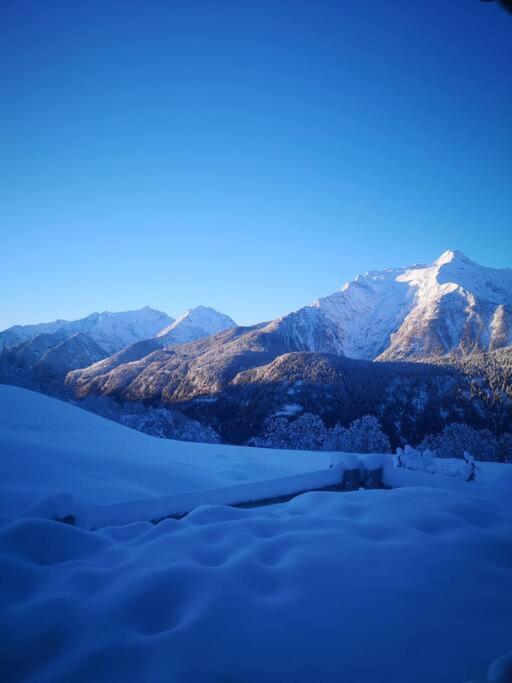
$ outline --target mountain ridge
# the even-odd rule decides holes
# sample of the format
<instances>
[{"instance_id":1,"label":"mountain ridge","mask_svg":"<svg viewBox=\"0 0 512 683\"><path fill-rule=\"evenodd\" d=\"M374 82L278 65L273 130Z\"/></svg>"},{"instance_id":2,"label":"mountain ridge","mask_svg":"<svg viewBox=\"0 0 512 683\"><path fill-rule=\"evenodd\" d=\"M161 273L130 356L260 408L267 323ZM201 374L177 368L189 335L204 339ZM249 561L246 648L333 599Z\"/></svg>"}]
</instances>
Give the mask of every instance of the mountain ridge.
<instances>
[{"instance_id":1,"label":"mountain ridge","mask_svg":"<svg viewBox=\"0 0 512 683\"><path fill-rule=\"evenodd\" d=\"M0 353L0 381L38 389L52 393L60 393L63 389L64 378L69 371L84 368L106 360L104 367L111 368L124 362L131 362L155 350L205 337L222 329L236 326L231 318L208 307L200 306L188 311L176 321L166 314L147 307L143 309L115 314L107 313L99 314L95 313L76 321L57 321L42 325L42 329L57 330L50 332L40 332L41 325L10 328L0 335L5 347ZM9 345L17 336L28 337L17 344Z\"/></svg>"},{"instance_id":2,"label":"mountain ridge","mask_svg":"<svg viewBox=\"0 0 512 683\"><path fill-rule=\"evenodd\" d=\"M305 351L332 353L365 360L433 357L456 351L469 352L468 343L474 341L476 351L512 344L512 270L490 268L476 264L459 251L447 250L433 264L370 271L344 284L342 288L270 323L273 329L281 330Z\"/></svg>"},{"instance_id":3,"label":"mountain ridge","mask_svg":"<svg viewBox=\"0 0 512 683\"><path fill-rule=\"evenodd\" d=\"M37 337L9 354L33 365L40 390L56 392L59 380L61 396L154 406L175 407L232 441L254 435L271 409L286 412L289 403L295 405L299 396L304 409L332 420L336 411L342 417L358 417L350 407L351 402L382 417L393 444L404 438L418 438L425 423L438 430L446 419L454 421L459 413L479 427L504 430L511 421L512 396L499 364L500 360L509 368L512 337L512 270L481 267L459 252L450 249L429 265L387 269L359 275L336 292L277 319L248 327L236 327L232 319L205 306L196 307L160 329L154 336L134 342L109 355L95 352L95 341L86 335L70 341L63 330ZM1 372L6 352L0 355L0 380L16 383L16 361ZM79 368L73 356L94 362ZM402 406L400 395L407 396L412 407ZM379 397L378 386L387 395L385 406ZM456 360L483 357L474 363ZM30 387L30 373L21 379ZM418 413L416 407L426 401L426 407ZM69 368L63 384L62 368ZM293 386L303 383L305 388L298 391ZM395 386L399 397L391 396Z\"/></svg>"},{"instance_id":4,"label":"mountain ridge","mask_svg":"<svg viewBox=\"0 0 512 683\"><path fill-rule=\"evenodd\" d=\"M0 332L0 350L13 347L22 342L30 340L43 333L48 334L60 332L69 336L77 332L82 332L87 334L92 338L108 353L114 353L130 343L154 336L161 329L175 320L162 311L146 306L140 309L117 312L104 311L100 313L94 312L82 318L70 321L59 319L53 322L30 325L14 325Z\"/></svg>"},{"instance_id":5,"label":"mountain ridge","mask_svg":"<svg viewBox=\"0 0 512 683\"><path fill-rule=\"evenodd\" d=\"M68 373L66 383L77 396L99 393L127 400L166 402L195 399L222 391L242 371L268 364L283 354L298 352L332 354L360 360L404 360L425 361L449 354L475 353L508 346L511 342L510 313L512 302L512 271L489 269L474 264L461 253L452 250L443 253L431 266L418 265L411 267L373 271L350 282L333 294L275 320L246 328L232 328L202 340L190 342L175 348L159 349L154 341L148 346L133 347L87 368ZM471 277L477 284L475 295L450 280L457 279L464 284ZM487 320L487 341L483 332L485 325L477 326L478 318ZM495 324L501 310L501 325Z\"/></svg>"}]
</instances>

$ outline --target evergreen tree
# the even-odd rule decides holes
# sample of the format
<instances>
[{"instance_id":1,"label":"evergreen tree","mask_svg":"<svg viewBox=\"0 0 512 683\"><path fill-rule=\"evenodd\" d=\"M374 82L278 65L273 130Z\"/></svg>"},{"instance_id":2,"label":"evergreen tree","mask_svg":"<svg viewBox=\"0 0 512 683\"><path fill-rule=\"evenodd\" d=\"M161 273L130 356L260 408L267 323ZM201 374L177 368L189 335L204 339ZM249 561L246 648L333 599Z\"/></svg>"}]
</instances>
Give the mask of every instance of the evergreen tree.
<instances>
[{"instance_id":1,"label":"evergreen tree","mask_svg":"<svg viewBox=\"0 0 512 683\"><path fill-rule=\"evenodd\" d=\"M329 442L335 445L335 449L343 452L366 453L389 453L391 449L389 439L382 430L380 421L374 416L370 415L366 415L353 421L346 430L337 425L331 431Z\"/></svg>"}]
</instances>

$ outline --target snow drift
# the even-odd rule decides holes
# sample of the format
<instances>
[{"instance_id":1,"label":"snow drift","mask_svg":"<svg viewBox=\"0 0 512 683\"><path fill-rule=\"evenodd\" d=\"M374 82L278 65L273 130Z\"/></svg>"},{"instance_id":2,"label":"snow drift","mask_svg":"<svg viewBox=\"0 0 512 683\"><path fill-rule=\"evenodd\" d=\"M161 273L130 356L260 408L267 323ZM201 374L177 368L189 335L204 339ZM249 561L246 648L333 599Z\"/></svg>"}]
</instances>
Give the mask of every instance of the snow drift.
<instances>
[{"instance_id":1,"label":"snow drift","mask_svg":"<svg viewBox=\"0 0 512 683\"><path fill-rule=\"evenodd\" d=\"M249 449L159 441L55 400L14 387L0 387L0 631L0 661L3 680L48 683L162 682L191 683L280 681L344 683L409 683L506 682L511 671L512 631L512 506L477 493L478 482L389 465L390 456L370 456L368 466L381 467L399 489L306 493L285 504L243 509L214 504L197 506L186 518L105 527L94 532L53 520L22 516L22 510L47 494L55 502L54 514L63 514L71 498L85 505L128 505L137 498L188 494L192 490L297 476L328 468L329 454ZM333 466L358 465L364 456L334 456ZM490 492L499 476L492 472L485 489ZM450 484L440 489L438 478Z\"/></svg>"}]
</instances>

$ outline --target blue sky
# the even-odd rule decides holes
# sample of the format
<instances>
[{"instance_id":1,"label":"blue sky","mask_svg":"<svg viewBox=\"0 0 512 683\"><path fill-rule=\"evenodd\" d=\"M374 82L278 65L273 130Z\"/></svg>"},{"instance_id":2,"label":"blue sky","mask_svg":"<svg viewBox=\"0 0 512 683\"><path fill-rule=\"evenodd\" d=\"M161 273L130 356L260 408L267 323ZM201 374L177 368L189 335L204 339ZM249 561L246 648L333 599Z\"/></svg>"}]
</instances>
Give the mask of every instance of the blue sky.
<instances>
[{"instance_id":1,"label":"blue sky","mask_svg":"<svg viewBox=\"0 0 512 683\"><path fill-rule=\"evenodd\" d=\"M0 326L82 316L94 310L120 310L150 305L174 315L198 303L214 306L244 324L269 319L335 290L360 271L434 260L445 248L457 248L484 265L512 266L512 72L510 65L512 18L495 5L471 0L264 1L174 2L169 0L58 2L3 0L0 6L0 227Z\"/></svg>"}]
</instances>

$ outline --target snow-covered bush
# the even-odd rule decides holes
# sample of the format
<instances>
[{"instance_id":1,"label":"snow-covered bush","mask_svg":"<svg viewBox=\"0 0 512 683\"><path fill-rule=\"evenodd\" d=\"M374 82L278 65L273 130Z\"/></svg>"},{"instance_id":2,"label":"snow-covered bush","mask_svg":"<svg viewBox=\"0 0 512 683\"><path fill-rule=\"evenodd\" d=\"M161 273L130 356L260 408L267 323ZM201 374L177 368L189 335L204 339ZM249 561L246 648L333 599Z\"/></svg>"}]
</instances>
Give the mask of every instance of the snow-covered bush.
<instances>
[{"instance_id":1,"label":"snow-covered bush","mask_svg":"<svg viewBox=\"0 0 512 683\"><path fill-rule=\"evenodd\" d=\"M412 470L424 472L441 474L461 478L467 481L475 480L477 468L474 457L468 453L464 451L463 458L456 462L452 463L446 462L446 459L437 459L431 451L427 449L422 451L406 445L404 449L398 448L396 452L395 466Z\"/></svg>"},{"instance_id":2,"label":"snow-covered bush","mask_svg":"<svg viewBox=\"0 0 512 683\"><path fill-rule=\"evenodd\" d=\"M419 471L434 472L434 454L429 450L420 451L422 450L415 449L408 445L406 445L404 449L398 448L396 454L396 466Z\"/></svg>"},{"instance_id":3,"label":"snow-covered bush","mask_svg":"<svg viewBox=\"0 0 512 683\"><path fill-rule=\"evenodd\" d=\"M347 429L338 424L337 423L334 427L329 430L327 436L326 440L324 444L324 449L330 451L335 451L348 452L345 447L346 445L346 436Z\"/></svg>"},{"instance_id":4,"label":"snow-covered bush","mask_svg":"<svg viewBox=\"0 0 512 683\"><path fill-rule=\"evenodd\" d=\"M470 454L465 451L463 456L465 463L465 467L463 471L464 477L467 481L471 481L475 479L476 475L476 467L475 458Z\"/></svg>"}]
</instances>

